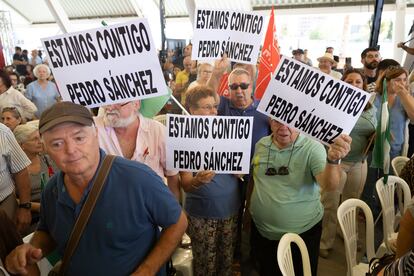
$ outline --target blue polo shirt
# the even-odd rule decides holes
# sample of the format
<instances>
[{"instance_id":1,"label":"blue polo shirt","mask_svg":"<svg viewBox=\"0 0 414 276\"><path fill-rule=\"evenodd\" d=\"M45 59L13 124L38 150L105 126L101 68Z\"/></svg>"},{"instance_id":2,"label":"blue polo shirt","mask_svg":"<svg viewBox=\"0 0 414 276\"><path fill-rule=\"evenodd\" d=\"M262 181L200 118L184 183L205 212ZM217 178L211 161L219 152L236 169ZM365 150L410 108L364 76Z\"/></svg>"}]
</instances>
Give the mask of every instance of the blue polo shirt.
<instances>
[{"instance_id":1,"label":"blue polo shirt","mask_svg":"<svg viewBox=\"0 0 414 276\"><path fill-rule=\"evenodd\" d=\"M176 223L181 213L181 207L158 175L147 166L141 163L118 157L114 160L111 170L75 252L71 259L67 275L130 275L146 257L157 241L160 234L158 226L164 228ZM59 254L63 256L67 241L77 218L91 188L92 180L85 191L79 204L74 203L65 189L63 178L64 174L60 171L51 178L42 194L40 220L38 229L49 233L56 242ZM105 155L104 151L100 150L100 163ZM165 267L163 267L157 275L165 275Z\"/></svg>"},{"instance_id":2,"label":"blue polo shirt","mask_svg":"<svg viewBox=\"0 0 414 276\"><path fill-rule=\"evenodd\" d=\"M271 134L268 118L267 116L261 113L256 110L259 103L259 100L254 100L252 104L245 109L240 109L234 106L228 98L221 96L220 99L220 103L218 109L218 115L227 116L253 116L253 128L252 139L251 154L251 158L253 157L255 145L261 138L267 136Z\"/></svg>"}]
</instances>

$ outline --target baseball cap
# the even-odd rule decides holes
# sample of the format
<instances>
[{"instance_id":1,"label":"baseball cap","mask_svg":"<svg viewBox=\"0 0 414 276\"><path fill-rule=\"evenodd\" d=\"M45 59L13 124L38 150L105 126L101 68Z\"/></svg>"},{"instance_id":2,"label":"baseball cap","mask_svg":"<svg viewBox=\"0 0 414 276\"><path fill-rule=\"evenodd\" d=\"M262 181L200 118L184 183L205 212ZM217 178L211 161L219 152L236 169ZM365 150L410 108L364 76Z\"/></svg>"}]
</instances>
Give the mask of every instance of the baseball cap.
<instances>
[{"instance_id":1,"label":"baseball cap","mask_svg":"<svg viewBox=\"0 0 414 276\"><path fill-rule=\"evenodd\" d=\"M91 126L93 123L93 118L90 112L86 107L70 102L58 102L53 105L44 111L41 115L39 122L39 130L40 134L41 134L59 124L67 122L71 122L80 124L86 126Z\"/></svg>"}]
</instances>

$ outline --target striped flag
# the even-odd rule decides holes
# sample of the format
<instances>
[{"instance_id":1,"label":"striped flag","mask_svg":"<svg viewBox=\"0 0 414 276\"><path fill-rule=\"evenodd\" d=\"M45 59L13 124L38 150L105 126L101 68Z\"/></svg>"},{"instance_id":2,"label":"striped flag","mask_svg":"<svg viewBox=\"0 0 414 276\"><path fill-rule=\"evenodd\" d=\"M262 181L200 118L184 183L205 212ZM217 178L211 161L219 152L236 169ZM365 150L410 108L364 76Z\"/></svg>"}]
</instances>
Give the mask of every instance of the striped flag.
<instances>
[{"instance_id":1,"label":"striped flag","mask_svg":"<svg viewBox=\"0 0 414 276\"><path fill-rule=\"evenodd\" d=\"M386 80L384 77L383 84L383 91L381 101L381 107L380 112L381 116L376 129L376 135L373 153L371 166L374 168L378 168L383 169L384 175L384 183L387 183L389 173L390 161L390 124L389 115L387 94L386 85Z\"/></svg>"},{"instance_id":2,"label":"striped flag","mask_svg":"<svg viewBox=\"0 0 414 276\"><path fill-rule=\"evenodd\" d=\"M257 85L254 93L256 99L261 99L269 83L272 74L275 70L280 60L280 57L278 43L276 36L276 27L274 19L274 11L272 6L272 9L262 49L261 54L256 85Z\"/></svg>"}]
</instances>

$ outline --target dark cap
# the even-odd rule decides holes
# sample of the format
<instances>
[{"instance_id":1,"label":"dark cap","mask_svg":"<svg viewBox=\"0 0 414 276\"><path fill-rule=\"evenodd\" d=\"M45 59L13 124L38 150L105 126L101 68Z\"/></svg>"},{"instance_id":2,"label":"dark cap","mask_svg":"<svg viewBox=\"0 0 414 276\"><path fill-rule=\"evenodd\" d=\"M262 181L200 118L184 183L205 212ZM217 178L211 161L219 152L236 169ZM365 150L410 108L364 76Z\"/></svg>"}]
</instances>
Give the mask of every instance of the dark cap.
<instances>
[{"instance_id":1,"label":"dark cap","mask_svg":"<svg viewBox=\"0 0 414 276\"><path fill-rule=\"evenodd\" d=\"M39 123L39 130L40 134L41 134L59 124L67 122L71 122L80 124L86 126L91 126L93 123L93 118L90 112L86 107L70 102L60 102L53 105L44 111L41 115Z\"/></svg>"}]
</instances>

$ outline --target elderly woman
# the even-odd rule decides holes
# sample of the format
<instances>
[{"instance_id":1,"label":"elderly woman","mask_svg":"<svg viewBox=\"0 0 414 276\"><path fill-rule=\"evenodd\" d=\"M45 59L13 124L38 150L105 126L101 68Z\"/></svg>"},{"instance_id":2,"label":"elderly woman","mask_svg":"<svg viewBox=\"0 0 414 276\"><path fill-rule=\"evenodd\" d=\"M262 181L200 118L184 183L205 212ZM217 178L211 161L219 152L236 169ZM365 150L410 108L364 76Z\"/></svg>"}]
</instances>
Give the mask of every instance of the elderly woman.
<instances>
[{"instance_id":1,"label":"elderly woman","mask_svg":"<svg viewBox=\"0 0 414 276\"><path fill-rule=\"evenodd\" d=\"M193 260L194 275L232 275L232 267L233 255L237 233L237 222L238 218L237 214L241 204L238 179L236 175L228 174L216 174L211 171L202 171L195 173L181 172L182 186L186 193L185 208L189 220L188 233L192 240ZM192 115L211 116L217 115L217 96L215 92L206 86L197 86L188 92L186 99L186 106Z\"/></svg>"},{"instance_id":2,"label":"elderly woman","mask_svg":"<svg viewBox=\"0 0 414 276\"><path fill-rule=\"evenodd\" d=\"M21 113L22 117L29 119L33 118L34 114L37 110L36 106L29 100L20 92L12 87L12 83L8 74L4 71L0 71L0 111L5 107L17 107Z\"/></svg>"},{"instance_id":3,"label":"elderly woman","mask_svg":"<svg viewBox=\"0 0 414 276\"><path fill-rule=\"evenodd\" d=\"M364 188L367 177L368 168L366 159L367 155L365 151L371 136L374 132L377 124L376 115L376 109L369 101L350 134L352 140L351 149L348 155L341 161L341 172L340 185L339 189L331 192L322 191L321 199L325 209L323 223L323 229L320 247L320 256L325 258L329 256L329 251L333 246L336 237L337 221L337 211L340 200L344 201L350 198L359 198ZM342 80L353 86L366 91L367 87L365 77L361 71L357 69L351 69L344 73Z\"/></svg>"},{"instance_id":4,"label":"elderly woman","mask_svg":"<svg viewBox=\"0 0 414 276\"><path fill-rule=\"evenodd\" d=\"M405 147L407 141L405 141L405 128L408 119L414 120L414 99L410 92L408 81L408 74L406 70L399 66L390 66L384 73L377 82L376 90L377 94L375 98L374 103L377 109L377 119L379 122L381 115L381 110L382 100L381 100L385 87L387 92L388 107L389 113L389 120L391 136L390 143L391 148L390 151L390 160L405 153L407 149ZM374 167L378 167L377 163L373 162Z\"/></svg>"},{"instance_id":5,"label":"elderly woman","mask_svg":"<svg viewBox=\"0 0 414 276\"><path fill-rule=\"evenodd\" d=\"M278 244L282 236L289 232L299 234L304 241L308 249L310 259L312 275L317 275L318 256L322 227L323 207L320 200L320 188L332 191L338 188L341 170L338 162L347 155L350 149L351 139L348 135L340 134L329 147L327 152L322 144L303 135L294 129L271 118L270 122L272 134L261 139L257 142L252 162L252 178L249 184L247 196L248 201L246 213L251 215L251 244L253 256L255 256L260 266L260 275L282 275L276 261ZM295 275L303 275L300 253L298 247L292 247Z\"/></svg>"},{"instance_id":6,"label":"elderly woman","mask_svg":"<svg viewBox=\"0 0 414 276\"><path fill-rule=\"evenodd\" d=\"M23 119L19 111L16 107L5 107L4 109L3 107L1 118L2 123L5 125L12 131L13 131L18 125L26 123L24 117Z\"/></svg>"},{"instance_id":7,"label":"elderly woman","mask_svg":"<svg viewBox=\"0 0 414 276\"><path fill-rule=\"evenodd\" d=\"M39 205L42 188L45 185L56 168L53 168L49 159L46 155L42 155L43 149L38 129L38 121L34 121L16 127L13 132L17 141L32 163L28 166L28 170L31 182L32 194L31 192L32 206L32 210L39 211L40 203Z\"/></svg>"},{"instance_id":8,"label":"elderly woman","mask_svg":"<svg viewBox=\"0 0 414 276\"><path fill-rule=\"evenodd\" d=\"M33 72L37 79L37 80L30 83L27 87L25 96L33 102L36 106L38 110L35 115L39 118L43 111L55 103L60 100L60 95L57 89L56 84L48 80L51 74L50 68L44 64L40 64L35 67Z\"/></svg>"},{"instance_id":9,"label":"elderly woman","mask_svg":"<svg viewBox=\"0 0 414 276\"><path fill-rule=\"evenodd\" d=\"M190 84L187 91L199 85L206 85L212 74L213 70L213 66L209 63L202 63L198 65L197 72L197 80L190 83Z\"/></svg>"}]
</instances>

